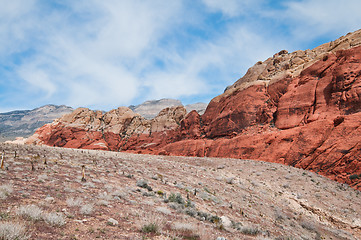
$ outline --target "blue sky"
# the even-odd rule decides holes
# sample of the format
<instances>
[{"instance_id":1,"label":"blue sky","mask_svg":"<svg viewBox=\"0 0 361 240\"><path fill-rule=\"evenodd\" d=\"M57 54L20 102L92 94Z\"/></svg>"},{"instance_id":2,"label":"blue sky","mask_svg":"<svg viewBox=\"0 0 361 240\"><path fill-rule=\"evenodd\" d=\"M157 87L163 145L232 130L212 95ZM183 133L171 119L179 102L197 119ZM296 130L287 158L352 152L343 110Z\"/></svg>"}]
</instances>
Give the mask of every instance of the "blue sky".
<instances>
[{"instance_id":1,"label":"blue sky","mask_svg":"<svg viewBox=\"0 0 361 240\"><path fill-rule=\"evenodd\" d=\"M357 0L291 0L287 1L257 0L176 0L169 1L159 0L31 0L0 0L0 112L18 109L30 109L47 104L54 104L105 110L132 104L138 104L146 100L165 98L178 98L185 104L197 102L208 102L245 74L246 70L258 61L266 59L282 49L290 51L310 49L361 28L361 1Z\"/></svg>"}]
</instances>

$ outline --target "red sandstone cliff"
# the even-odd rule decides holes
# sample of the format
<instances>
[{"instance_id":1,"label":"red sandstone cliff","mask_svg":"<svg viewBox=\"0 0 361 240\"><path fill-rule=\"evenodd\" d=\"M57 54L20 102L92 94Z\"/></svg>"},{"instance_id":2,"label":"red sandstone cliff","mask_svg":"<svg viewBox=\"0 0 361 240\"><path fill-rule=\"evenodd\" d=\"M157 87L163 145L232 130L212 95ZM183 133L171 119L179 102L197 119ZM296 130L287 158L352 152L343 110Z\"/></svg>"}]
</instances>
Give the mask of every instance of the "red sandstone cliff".
<instances>
[{"instance_id":1,"label":"red sandstone cliff","mask_svg":"<svg viewBox=\"0 0 361 240\"><path fill-rule=\"evenodd\" d=\"M361 189L361 48L361 30L314 49L289 53L282 51L263 62L259 62L248 71L246 75L226 90L225 93L213 99L202 116L193 111L187 115L183 107L169 108L161 111L157 117L152 120L147 120L127 108L122 107L104 114L86 109L77 109L71 114L41 128L27 142L62 147L83 148L156 154L242 158L276 162L314 171L341 182L345 182L357 189Z\"/></svg>"}]
</instances>

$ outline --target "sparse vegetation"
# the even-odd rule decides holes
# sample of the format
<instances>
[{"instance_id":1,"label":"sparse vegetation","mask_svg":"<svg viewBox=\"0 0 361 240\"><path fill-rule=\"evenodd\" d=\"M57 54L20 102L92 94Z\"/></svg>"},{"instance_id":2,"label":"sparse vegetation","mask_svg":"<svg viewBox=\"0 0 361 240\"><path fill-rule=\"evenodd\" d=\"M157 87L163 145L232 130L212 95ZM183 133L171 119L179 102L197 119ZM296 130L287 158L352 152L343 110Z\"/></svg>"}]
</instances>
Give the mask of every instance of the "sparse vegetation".
<instances>
[{"instance_id":1,"label":"sparse vegetation","mask_svg":"<svg viewBox=\"0 0 361 240\"><path fill-rule=\"evenodd\" d=\"M313 223L304 221L302 222L301 223L302 228L306 229L310 231L315 231L315 227Z\"/></svg>"},{"instance_id":2,"label":"sparse vegetation","mask_svg":"<svg viewBox=\"0 0 361 240\"><path fill-rule=\"evenodd\" d=\"M10 184L3 184L5 185L1 185L0 188L0 199L4 199L8 197L13 191L13 186Z\"/></svg>"},{"instance_id":3,"label":"sparse vegetation","mask_svg":"<svg viewBox=\"0 0 361 240\"><path fill-rule=\"evenodd\" d=\"M156 209L157 211L166 215L171 215L171 211L167 208L163 207L157 207Z\"/></svg>"},{"instance_id":4,"label":"sparse vegetation","mask_svg":"<svg viewBox=\"0 0 361 240\"><path fill-rule=\"evenodd\" d=\"M159 229L159 227L157 223L152 222L152 223L145 224L141 229L142 232L145 233L157 233Z\"/></svg>"},{"instance_id":5,"label":"sparse vegetation","mask_svg":"<svg viewBox=\"0 0 361 240\"><path fill-rule=\"evenodd\" d=\"M78 197L79 198L74 198L70 197L72 198L68 198L67 197L66 202L69 207L74 207L81 206L83 204L83 200L82 199Z\"/></svg>"},{"instance_id":6,"label":"sparse vegetation","mask_svg":"<svg viewBox=\"0 0 361 240\"><path fill-rule=\"evenodd\" d=\"M41 220L42 218L43 210L38 207L39 206L33 205L28 205L24 206L20 206L16 211L16 214L24 217L30 220L35 220L33 221Z\"/></svg>"},{"instance_id":7,"label":"sparse vegetation","mask_svg":"<svg viewBox=\"0 0 361 240\"><path fill-rule=\"evenodd\" d=\"M31 233L35 239L41 238L38 234L51 234L56 239L79 239L83 236L88 239L109 239L123 231L137 239L149 239L156 235L161 239L214 239L222 235L226 239L244 239L248 234L251 239L275 239L279 236L289 236L281 239L292 239L293 232L308 239L321 239L330 236L334 239L357 239L358 235L351 227L346 230L337 229L339 225L329 222L327 226L318 223L318 218L308 218L306 213L319 214L321 220L334 219L344 226L349 226L343 220L342 216L348 216L357 227L360 212L359 207L359 192L344 184L336 184L315 174L291 168L267 163L228 159L226 164L211 160L166 157L159 159L155 156L148 156L144 159L136 155L117 153L80 151L69 149L51 149L47 153L41 148L25 146L33 151L18 150L18 156L15 160L10 154L6 163L9 168L0 175L1 186L0 223L22 221L26 232ZM39 153L47 156L48 161L45 167L41 161L35 162L36 171L32 173L29 161ZM82 164L87 166L87 182L81 182L80 171ZM224 180L233 176L236 180L230 184ZM224 169L213 172L219 165L228 165ZM149 186L148 180L156 190L147 191ZM155 176L162 171L162 180ZM126 178L126 173L132 173L132 178ZM60 150L64 159L59 159ZM98 162L92 165L94 159ZM331 231L331 227L337 230Z\"/></svg>"},{"instance_id":8,"label":"sparse vegetation","mask_svg":"<svg viewBox=\"0 0 361 240\"><path fill-rule=\"evenodd\" d=\"M7 222L0 222L0 240L24 240L29 239L30 236L26 234L26 229L23 225L19 223Z\"/></svg>"},{"instance_id":9,"label":"sparse vegetation","mask_svg":"<svg viewBox=\"0 0 361 240\"><path fill-rule=\"evenodd\" d=\"M241 230L242 233L246 235L256 236L257 235L261 233L261 232L258 228L252 227L243 227Z\"/></svg>"},{"instance_id":10,"label":"sparse vegetation","mask_svg":"<svg viewBox=\"0 0 361 240\"><path fill-rule=\"evenodd\" d=\"M164 192L160 190L159 189L156 193L161 196L165 195L164 194Z\"/></svg>"},{"instance_id":11,"label":"sparse vegetation","mask_svg":"<svg viewBox=\"0 0 361 240\"><path fill-rule=\"evenodd\" d=\"M192 208L186 208L185 211L186 214L192 217L196 217L197 213L196 209Z\"/></svg>"},{"instance_id":12,"label":"sparse vegetation","mask_svg":"<svg viewBox=\"0 0 361 240\"><path fill-rule=\"evenodd\" d=\"M175 222L172 227L172 228L182 239L195 240L200 239L200 237L197 233L197 230L195 226L191 224L182 222Z\"/></svg>"},{"instance_id":13,"label":"sparse vegetation","mask_svg":"<svg viewBox=\"0 0 361 240\"><path fill-rule=\"evenodd\" d=\"M182 212L184 208L185 208L183 204L175 203L177 202L171 202L167 204L169 205L168 206L173 209L179 212Z\"/></svg>"},{"instance_id":14,"label":"sparse vegetation","mask_svg":"<svg viewBox=\"0 0 361 240\"><path fill-rule=\"evenodd\" d=\"M118 198L118 200L123 199L127 198L126 197L126 193L122 192L124 191L119 190L115 190L115 191L111 193L111 196L113 196L113 198Z\"/></svg>"},{"instance_id":15,"label":"sparse vegetation","mask_svg":"<svg viewBox=\"0 0 361 240\"><path fill-rule=\"evenodd\" d=\"M102 199L98 201L97 200L96 204L102 206L109 206L110 203L106 200Z\"/></svg>"},{"instance_id":16,"label":"sparse vegetation","mask_svg":"<svg viewBox=\"0 0 361 240\"><path fill-rule=\"evenodd\" d=\"M169 202L174 202L179 204L183 204L185 203L183 198L182 197L180 193L171 193L167 200Z\"/></svg>"},{"instance_id":17,"label":"sparse vegetation","mask_svg":"<svg viewBox=\"0 0 361 240\"><path fill-rule=\"evenodd\" d=\"M0 212L0 220L6 220L10 218L10 214L6 212Z\"/></svg>"},{"instance_id":18,"label":"sparse vegetation","mask_svg":"<svg viewBox=\"0 0 361 240\"><path fill-rule=\"evenodd\" d=\"M94 208L92 204L87 204L83 205L80 209L80 213L86 215L90 215L94 212L93 211Z\"/></svg>"},{"instance_id":19,"label":"sparse vegetation","mask_svg":"<svg viewBox=\"0 0 361 240\"><path fill-rule=\"evenodd\" d=\"M66 224L66 221L64 215L60 213L56 213L52 212L53 213L48 213L44 214L43 218L45 222L53 226L62 226Z\"/></svg>"},{"instance_id":20,"label":"sparse vegetation","mask_svg":"<svg viewBox=\"0 0 361 240\"><path fill-rule=\"evenodd\" d=\"M143 179L139 180L138 180L136 184L138 187L145 188L149 191L152 191L152 187L149 186L147 181Z\"/></svg>"},{"instance_id":21,"label":"sparse vegetation","mask_svg":"<svg viewBox=\"0 0 361 240\"><path fill-rule=\"evenodd\" d=\"M107 222L107 225L111 226L115 226L119 224L120 223L116 220L112 218L109 218Z\"/></svg>"},{"instance_id":22,"label":"sparse vegetation","mask_svg":"<svg viewBox=\"0 0 361 240\"><path fill-rule=\"evenodd\" d=\"M66 223L63 214L59 213L52 212L48 213L44 212L42 209L35 205L27 205L25 206L21 206L16 210L16 214L25 218L29 220L36 221L44 220L47 223L54 226L62 226Z\"/></svg>"},{"instance_id":23,"label":"sparse vegetation","mask_svg":"<svg viewBox=\"0 0 361 240\"><path fill-rule=\"evenodd\" d=\"M357 174L353 174L348 177L350 178L348 179L353 180L361 178L361 174L359 175Z\"/></svg>"},{"instance_id":24,"label":"sparse vegetation","mask_svg":"<svg viewBox=\"0 0 361 240\"><path fill-rule=\"evenodd\" d=\"M39 182L46 182L44 181L48 180L48 176L45 174L41 174L43 175L39 175L37 179Z\"/></svg>"}]
</instances>

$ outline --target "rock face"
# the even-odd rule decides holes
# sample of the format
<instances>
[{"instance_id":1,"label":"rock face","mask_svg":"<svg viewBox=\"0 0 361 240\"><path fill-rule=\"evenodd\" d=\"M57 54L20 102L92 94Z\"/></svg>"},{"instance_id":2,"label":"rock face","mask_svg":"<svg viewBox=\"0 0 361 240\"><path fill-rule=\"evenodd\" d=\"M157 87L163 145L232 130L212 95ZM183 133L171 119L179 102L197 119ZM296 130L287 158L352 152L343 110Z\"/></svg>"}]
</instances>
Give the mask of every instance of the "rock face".
<instances>
[{"instance_id":1,"label":"rock face","mask_svg":"<svg viewBox=\"0 0 361 240\"><path fill-rule=\"evenodd\" d=\"M163 109L153 120L148 120L126 107L119 107L118 109L112 110L103 114L101 111L95 111L85 108L79 108L57 120L40 128L36 133L27 140L27 143L38 144L43 144L60 147L79 148L105 150L111 150L116 151L125 149L122 147L131 139L142 135L152 139L154 135L158 136L161 133L173 130L177 128L186 115L185 107L179 106Z\"/></svg>"},{"instance_id":2,"label":"rock face","mask_svg":"<svg viewBox=\"0 0 361 240\"><path fill-rule=\"evenodd\" d=\"M247 74L224 92L211 101L203 115L193 111L187 114L183 107L176 107L163 110L154 120L147 120L125 108L119 108L103 115L89 110L79 109L60 120L42 127L32 138L31 142L57 146L111 150L168 155L178 155L206 157L227 157L260 160L285 164L317 172L332 179L346 183L357 189L361 188L361 47L361 30L311 50L289 53L282 51L263 62L259 62L248 70Z\"/></svg>"},{"instance_id":3,"label":"rock face","mask_svg":"<svg viewBox=\"0 0 361 240\"><path fill-rule=\"evenodd\" d=\"M15 111L4 113L0 113L0 141L5 140L13 140L17 137L26 137L30 136L34 134L35 130L45 124L49 123L65 114L69 113L73 111L73 109L66 106L47 105L31 110Z\"/></svg>"}]
</instances>

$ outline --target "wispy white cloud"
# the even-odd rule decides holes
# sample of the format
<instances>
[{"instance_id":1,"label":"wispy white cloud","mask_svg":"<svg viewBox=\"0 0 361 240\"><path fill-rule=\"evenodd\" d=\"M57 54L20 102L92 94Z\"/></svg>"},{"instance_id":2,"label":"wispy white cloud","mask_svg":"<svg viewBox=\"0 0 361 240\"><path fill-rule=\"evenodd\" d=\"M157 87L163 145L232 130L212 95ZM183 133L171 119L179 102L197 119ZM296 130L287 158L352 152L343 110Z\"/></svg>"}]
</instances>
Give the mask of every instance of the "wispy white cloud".
<instances>
[{"instance_id":1,"label":"wispy white cloud","mask_svg":"<svg viewBox=\"0 0 361 240\"><path fill-rule=\"evenodd\" d=\"M235 17L249 12L247 11L256 11L264 2L264 0L241 0L243 1L235 0L222 1L216 0L202 0L203 2L211 11L218 12L218 11L224 14L225 16L230 17Z\"/></svg>"},{"instance_id":2,"label":"wispy white cloud","mask_svg":"<svg viewBox=\"0 0 361 240\"><path fill-rule=\"evenodd\" d=\"M361 28L361 15L359 11L361 8L361 1L357 0L340 1L336 0L330 0L326 2L322 0L303 0L301 1L293 1L285 3L286 9L280 16L286 20L290 26L292 36L299 41L311 41L320 37L329 35L332 38L339 37L340 33L346 33L349 31L354 31Z\"/></svg>"},{"instance_id":3,"label":"wispy white cloud","mask_svg":"<svg viewBox=\"0 0 361 240\"><path fill-rule=\"evenodd\" d=\"M31 20L35 26L42 25L41 29L33 29L27 37L35 37L31 35L39 32L42 42L41 46L33 42L28 45L35 53L30 56L15 67L18 76L25 81L34 89L40 91L45 98L51 99L57 97L68 104L78 106L111 107L122 104L129 104L137 95L137 90L139 83L137 72L132 71L133 67L129 64L136 64L144 58L150 58L143 53L148 49L153 46L162 35L171 21L169 18L177 11L179 3L168 4L160 7L161 0L146 4L140 1L95 1L90 4L86 2L67 5L68 10L47 14L44 19L38 19L35 15ZM86 18L90 16L90 21L80 21L72 24L70 20ZM21 27L23 23L16 23ZM9 48L16 49L15 45ZM41 24L43 20L47 24ZM97 9L95 13L92 8ZM11 33L11 29L6 30Z\"/></svg>"},{"instance_id":4,"label":"wispy white cloud","mask_svg":"<svg viewBox=\"0 0 361 240\"><path fill-rule=\"evenodd\" d=\"M21 46L17 49L13 48L13 44L21 42L26 38L26 33L32 24L29 20L28 15L33 9L35 0L24 1L18 0L12 1L2 1L0 11L0 52L3 54L9 53L21 50Z\"/></svg>"},{"instance_id":5,"label":"wispy white cloud","mask_svg":"<svg viewBox=\"0 0 361 240\"><path fill-rule=\"evenodd\" d=\"M51 80L49 75L43 70L36 65L32 63L29 64L21 66L19 70L18 71L19 76L24 80L35 88L27 90L37 90L39 89L45 93L44 97L45 99L50 97L55 93L56 89L55 85L54 84Z\"/></svg>"},{"instance_id":6,"label":"wispy white cloud","mask_svg":"<svg viewBox=\"0 0 361 240\"><path fill-rule=\"evenodd\" d=\"M67 104L74 107L83 106L105 110L150 99L168 97L201 99L205 101L222 92L227 85L231 84L244 74L249 67L259 60L263 60L281 49L293 49L329 34L337 35L341 32L357 28L361 18L357 11L361 5L357 1L351 0L341 4L337 1L331 0L326 4L321 0L283 1L274 7L264 0L226 1L205 0L199 1L177 1L106 0L102 1L90 0L70 1L11 0L3 2L0 11L0 87L0 104L11 104L18 107L25 102L27 107L35 107L46 103Z\"/></svg>"},{"instance_id":7,"label":"wispy white cloud","mask_svg":"<svg viewBox=\"0 0 361 240\"><path fill-rule=\"evenodd\" d=\"M236 25L224 30L223 34L218 38L207 41L203 41L195 45L194 50L184 53L174 52L172 53L166 52L163 57L167 59L167 68L154 71L145 78L148 89L149 87L148 98L154 97L158 98L165 97L177 97L193 95L201 95L209 92L215 95L223 92L225 86L230 85L240 77L240 73L245 73L248 67L252 66L256 62L260 60L264 60L269 56L273 54L279 43L272 41L267 41L260 35L245 27L240 24Z\"/></svg>"}]
</instances>

